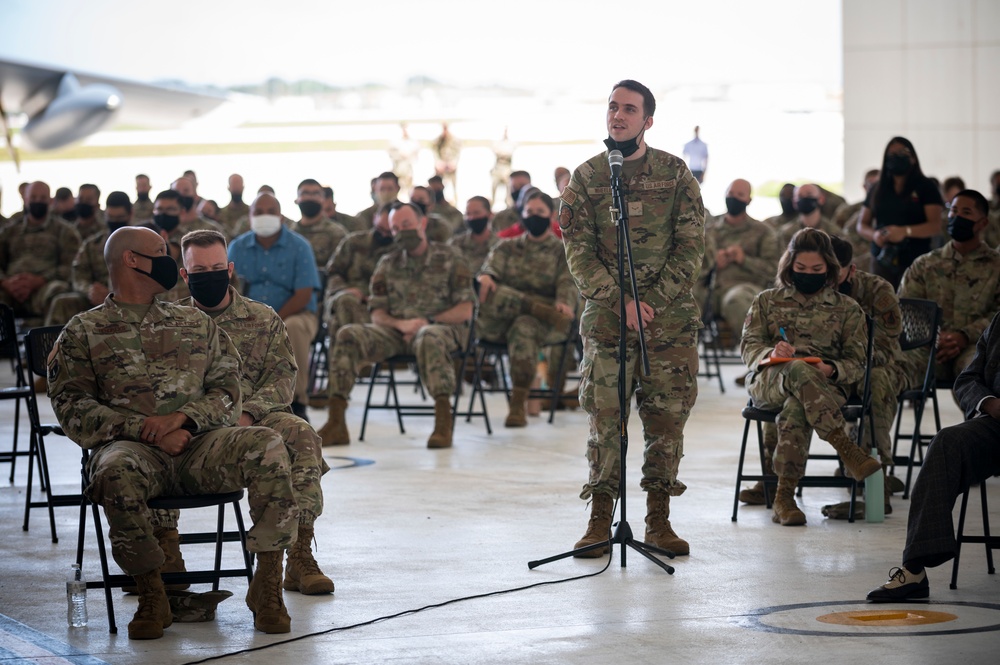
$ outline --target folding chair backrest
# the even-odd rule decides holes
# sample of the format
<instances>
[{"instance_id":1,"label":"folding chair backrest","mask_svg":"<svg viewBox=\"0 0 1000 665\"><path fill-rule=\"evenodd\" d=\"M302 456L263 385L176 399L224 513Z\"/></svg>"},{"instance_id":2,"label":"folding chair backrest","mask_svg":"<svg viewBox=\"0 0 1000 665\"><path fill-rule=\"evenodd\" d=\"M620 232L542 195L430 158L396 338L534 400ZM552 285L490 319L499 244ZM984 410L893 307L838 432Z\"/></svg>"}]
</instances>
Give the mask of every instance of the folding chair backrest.
<instances>
[{"instance_id":1,"label":"folding chair backrest","mask_svg":"<svg viewBox=\"0 0 1000 665\"><path fill-rule=\"evenodd\" d=\"M18 352L15 319L13 310L6 305L0 304L0 358L18 358Z\"/></svg>"},{"instance_id":2,"label":"folding chair backrest","mask_svg":"<svg viewBox=\"0 0 1000 665\"><path fill-rule=\"evenodd\" d=\"M902 332L899 339L901 348L905 351L926 346L934 349L940 323L940 308L936 302L922 299L900 298L900 307L902 318Z\"/></svg>"},{"instance_id":3,"label":"folding chair backrest","mask_svg":"<svg viewBox=\"0 0 1000 665\"><path fill-rule=\"evenodd\" d=\"M47 373L47 359L63 328L62 326L37 327L28 331L25 340L25 349L29 370L36 376L45 377Z\"/></svg>"}]
</instances>

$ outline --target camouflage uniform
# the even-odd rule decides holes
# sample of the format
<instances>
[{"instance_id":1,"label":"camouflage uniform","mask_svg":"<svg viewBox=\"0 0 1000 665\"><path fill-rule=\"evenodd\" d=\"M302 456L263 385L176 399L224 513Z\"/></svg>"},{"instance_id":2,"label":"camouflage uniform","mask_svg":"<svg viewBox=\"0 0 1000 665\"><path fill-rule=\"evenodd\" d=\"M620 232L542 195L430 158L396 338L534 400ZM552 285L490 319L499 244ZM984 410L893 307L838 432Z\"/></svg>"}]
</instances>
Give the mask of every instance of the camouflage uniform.
<instances>
[{"instance_id":1,"label":"camouflage uniform","mask_svg":"<svg viewBox=\"0 0 1000 665\"><path fill-rule=\"evenodd\" d=\"M556 343L566 338L567 330L553 330L551 326L524 312L523 305L526 299L534 299L549 304L561 303L575 311L577 295L566 261L565 254L561 241L550 234L538 242L525 235L499 242L489 255L482 269L482 274L489 275L497 282L498 288L480 308L477 328L479 336L488 341L506 342L510 361L510 374L514 388L530 388L535 376L541 346L546 343ZM558 367L559 357L550 359L549 367Z\"/></svg>"},{"instance_id":2,"label":"camouflage uniform","mask_svg":"<svg viewBox=\"0 0 1000 665\"><path fill-rule=\"evenodd\" d=\"M132 224L137 225L152 221L153 215L154 203L152 199L148 198L144 200L136 199L132 204Z\"/></svg>"},{"instance_id":3,"label":"camouflage uniform","mask_svg":"<svg viewBox=\"0 0 1000 665\"><path fill-rule=\"evenodd\" d=\"M852 244L856 268L860 271L870 271L870 262L867 257L871 254L871 242L861 237L857 231L858 216L864 205L863 201L841 207L833 221L835 226L840 227L840 236Z\"/></svg>"},{"instance_id":4,"label":"camouflage uniform","mask_svg":"<svg viewBox=\"0 0 1000 665\"><path fill-rule=\"evenodd\" d=\"M0 289L0 302L9 306L20 316L45 317L54 297L70 290L69 282L71 265L81 243L80 236L71 224L50 217L39 225L27 219L7 226L0 233L0 281L21 273L30 273L43 277L46 283L34 291L24 303L18 302L5 290Z\"/></svg>"},{"instance_id":5,"label":"camouflage uniform","mask_svg":"<svg viewBox=\"0 0 1000 665\"><path fill-rule=\"evenodd\" d=\"M1000 251L1000 199L994 198L989 201L988 224L983 234L982 241L990 247Z\"/></svg>"},{"instance_id":6,"label":"camouflage uniform","mask_svg":"<svg viewBox=\"0 0 1000 665\"><path fill-rule=\"evenodd\" d=\"M794 234L805 227L799 218L794 221L784 225L778 230L777 234L779 245L779 254L783 254L787 248ZM842 237L842 228L837 226L831 219L824 217L820 217L819 221L815 228L823 231L832 237Z\"/></svg>"},{"instance_id":7,"label":"camouflage uniform","mask_svg":"<svg viewBox=\"0 0 1000 665\"><path fill-rule=\"evenodd\" d=\"M304 225L300 220L292 225L291 230L304 237L311 245L315 256L317 268L323 269L332 256L343 239L347 236L347 232L343 227L324 217L314 224Z\"/></svg>"},{"instance_id":8,"label":"camouflage uniform","mask_svg":"<svg viewBox=\"0 0 1000 665\"><path fill-rule=\"evenodd\" d=\"M453 236L449 242L453 246L459 248L466 259L474 275L482 269L490 252L500 240L495 231L491 229L490 233L485 242L480 242L475 239L472 234L468 232L458 235Z\"/></svg>"},{"instance_id":9,"label":"camouflage uniform","mask_svg":"<svg viewBox=\"0 0 1000 665\"><path fill-rule=\"evenodd\" d=\"M840 410L852 389L864 376L867 334L864 313L855 301L827 287L812 296L803 295L791 286L764 290L754 301L744 323L741 353L744 362L751 371L746 386L757 407L781 411L777 418L778 439L772 464L778 476L790 480L793 487L804 474L812 428L826 441L834 430L843 430L846 424ZM829 379L813 366L804 362L790 362L759 368L782 338L779 330L782 326L798 357L817 356L835 368L835 376Z\"/></svg>"},{"instance_id":10,"label":"camouflage uniform","mask_svg":"<svg viewBox=\"0 0 1000 665\"><path fill-rule=\"evenodd\" d=\"M90 220L85 220L79 219L73 224L79 234L82 241L84 241L95 235L105 232L107 228L104 211L95 209L94 217Z\"/></svg>"},{"instance_id":11,"label":"camouflage uniform","mask_svg":"<svg viewBox=\"0 0 1000 665\"><path fill-rule=\"evenodd\" d=\"M362 230L369 229L373 226L373 222L375 214L380 206L378 203L374 203L374 204L356 214L355 218L361 222L362 226Z\"/></svg>"},{"instance_id":12,"label":"camouflage uniform","mask_svg":"<svg viewBox=\"0 0 1000 665\"><path fill-rule=\"evenodd\" d=\"M749 217L744 221L733 225L722 219L706 227L706 236L713 236L711 241L718 250L738 244L746 254L743 264L731 262L720 270L716 270L712 295L712 309L725 320L735 337L742 329L742 325L751 304L758 293L773 284L779 257L775 233L763 223Z\"/></svg>"},{"instance_id":13,"label":"camouflage uniform","mask_svg":"<svg viewBox=\"0 0 1000 665\"><path fill-rule=\"evenodd\" d=\"M64 325L75 315L92 307L88 294L91 286L96 283L109 286L109 274L103 254L105 245L110 234L106 227L103 232L92 236L83 241L72 263L71 274L72 292L58 295L53 301L48 311L45 325Z\"/></svg>"},{"instance_id":14,"label":"camouflage uniform","mask_svg":"<svg viewBox=\"0 0 1000 665\"><path fill-rule=\"evenodd\" d=\"M983 245L963 257L950 240L945 246L918 257L904 274L899 289L899 297L932 300L942 307L941 332L963 332L968 339L969 344L960 355L946 363L936 363L936 377L941 380L952 380L972 361L978 340L994 315L1000 310L1000 252ZM928 349L922 348L906 352L910 373L910 385L922 384L928 360Z\"/></svg>"},{"instance_id":15,"label":"camouflage uniform","mask_svg":"<svg viewBox=\"0 0 1000 665\"><path fill-rule=\"evenodd\" d=\"M232 239L249 228L240 231L238 223L242 218L247 218L249 214L250 206L245 202L236 203L230 200L230 203L219 210L219 221L227 238Z\"/></svg>"},{"instance_id":16,"label":"camouflage uniform","mask_svg":"<svg viewBox=\"0 0 1000 665\"><path fill-rule=\"evenodd\" d=\"M190 222L181 224L168 234L168 245L171 255L176 255L176 259L178 270L183 267L183 258L181 254L181 242L184 235L195 230L213 230L225 235L224 229L217 223L199 216ZM184 279L178 279L177 283L172 289L157 297L166 302L175 302L184 298L190 297L190 292Z\"/></svg>"},{"instance_id":17,"label":"camouflage uniform","mask_svg":"<svg viewBox=\"0 0 1000 665\"><path fill-rule=\"evenodd\" d=\"M352 324L339 329L330 359L330 395L347 399L360 366L365 363L378 362L395 355L412 354L416 357L420 378L429 395L435 398L451 395L456 389L455 369L450 354L463 349L467 341L468 330L466 325L448 325L431 323L420 330L410 343L405 342L401 333L391 328L374 324ZM470 271L460 251L447 245L431 242L423 256L415 257L402 250L391 253L379 260L371 279L369 309L373 311L381 309L394 318L405 319L422 317L429 319L463 302L476 302Z\"/></svg>"},{"instance_id":18,"label":"camouflage uniform","mask_svg":"<svg viewBox=\"0 0 1000 665\"><path fill-rule=\"evenodd\" d=\"M344 213L336 212L330 219L334 222L340 225L346 230L348 234L361 231L367 231L370 227L370 223L366 225L365 221Z\"/></svg>"},{"instance_id":19,"label":"camouflage uniform","mask_svg":"<svg viewBox=\"0 0 1000 665\"><path fill-rule=\"evenodd\" d=\"M770 217L763 220L763 223L767 225L777 233L781 227L798 219L798 213L794 211L791 215L787 215L782 212L781 214Z\"/></svg>"},{"instance_id":20,"label":"camouflage uniform","mask_svg":"<svg viewBox=\"0 0 1000 665\"><path fill-rule=\"evenodd\" d=\"M651 368L650 377L641 376L637 332L628 330L626 368L628 400L635 391L645 438L642 489L678 496L687 488L676 478L683 451L683 429L697 395L698 358L695 341L700 324L699 307L691 292L703 259L705 214L698 183L680 158L649 147L642 159L626 163L622 179L626 189L631 239L639 298L654 309L654 320L644 327ZM588 458L591 475L580 496L585 499L596 493L617 496L619 483L619 400L618 393L619 295L616 227L608 211L612 201L607 153L600 153L577 168L561 197L560 220L569 268L585 301L580 326L584 341L580 400L589 417Z\"/></svg>"},{"instance_id":21,"label":"camouflage uniform","mask_svg":"<svg viewBox=\"0 0 1000 665\"><path fill-rule=\"evenodd\" d=\"M327 280L324 310L332 347L337 331L343 326L354 323L371 323L370 315L364 302L346 290L356 288L367 297L371 277L380 258L395 249L394 244L378 245L375 241L375 231L370 227L367 231L352 233L342 242L326 265Z\"/></svg>"},{"instance_id":22,"label":"camouflage uniform","mask_svg":"<svg viewBox=\"0 0 1000 665\"><path fill-rule=\"evenodd\" d=\"M155 301L150 305L120 305L109 296L103 305L74 317L63 331L49 359L48 390L56 416L69 437L90 452L88 497L104 507L115 561L128 574L136 576L160 568L165 558L154 532L146 500L160 495L218 493L246 487L253 525L247 536L247 548L255 553L287 549L296 539L298 510L293 496L287 452L278 433L264 427L232 428L241 410L240 361L234 346L209 317L196 309ZM139 440L146 417L177 412L188 415L193 438L185 451L175 457Z\"/></svg>"},{"instance_id":23,"label":"camouflage uniform","mask_svg":"<svg viewBox=\"0 0 1000 665\"><path fill-rule=\"evenodd\" d=\"M448 224L453 234L460 234L465 230L464 214L459 210L448 202L443 200L435 203L434 208L434 213L445 220Z\"/></svg>"},{"instance_id":24,"label":"camouflage uniform","mask_svg":"<svg viewBox=\"0 0 1000 665\"><path fill-rule=\"evenodd\" d=\"M490 224L494 232L499 233L519 223L521 219L521 215L515 206L511 206L497 213Z\"/></svg>"}]
</instances>

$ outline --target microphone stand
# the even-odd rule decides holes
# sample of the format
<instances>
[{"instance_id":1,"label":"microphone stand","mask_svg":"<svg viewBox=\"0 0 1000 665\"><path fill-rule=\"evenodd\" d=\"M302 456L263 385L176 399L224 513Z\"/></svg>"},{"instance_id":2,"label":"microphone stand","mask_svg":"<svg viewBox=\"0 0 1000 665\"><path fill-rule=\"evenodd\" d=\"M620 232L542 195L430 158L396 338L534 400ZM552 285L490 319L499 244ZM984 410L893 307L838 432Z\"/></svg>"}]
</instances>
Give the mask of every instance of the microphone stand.
<instances>
[{"instance_id":1,"label":"microphone stand","mask_svg":"<svg viewBox=\"0 0 1000 665\"><path fill-rule=\"evenodd\" d=\"M625 267L627 258L630 293L635 306L638 329L639 350L642 362L643 376L650 376L650 370L641 311L639 306L640 300L636 283L631 243L628 228L628 211L621 180L621 168L613 165L611 179L613 203L609 210L617 228L617 254L620 304L618 388L619 406L619 436L620 458L619 496L620 518L610 539L543 559L528 562L529 570L554 561L617 544L621 545L621 567L627 567L627 549L631 547L669 574L674 574L674 568L653 555L658 554L673 559L675 553L635 539L627 519L626 480L626 460L628 448L627 408L631 395L626 362L627 356L627 325Z\"/></svg>"}]
</instances>

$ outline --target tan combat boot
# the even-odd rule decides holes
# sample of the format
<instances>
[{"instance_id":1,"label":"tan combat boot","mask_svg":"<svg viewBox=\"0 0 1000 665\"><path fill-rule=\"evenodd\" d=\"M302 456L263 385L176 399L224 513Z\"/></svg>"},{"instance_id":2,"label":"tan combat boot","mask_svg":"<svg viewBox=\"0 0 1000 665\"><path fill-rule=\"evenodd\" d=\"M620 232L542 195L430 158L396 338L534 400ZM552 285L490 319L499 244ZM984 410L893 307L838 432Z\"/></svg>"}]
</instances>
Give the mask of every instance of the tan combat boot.
<instances>
[{"instance_id":1,"label":"tan combat boot","mask_svg":"<svg viewBox=\"0 0 1000 665\"><path fill-rule=\"evenodd\" d=\"M856 480L860 481L881 470L882 466L880 461L864 453L858 445L850 440L845 432L836 428L827 440L836 451L840 457L848 474Z\"/></svg>"},{"instance_id":2,"label":"tan combat boot","mask_svg":"<svg viewBox=\"0 0 1000 665\"><path fill-rule=\"evenodd\" d=\"M346 399L331 395L328 406L328 419L325 425L318 431L323 446L348 445L351 441L345 418L347 403Z\"/></svg>"},{"instance_id":3,"label":"tan combat boot","mask_svg":"<svg viewBox=\"0 0 1000 665\"><path fill-rule=\"evenodd\" d=\"M764 485L761 481L757 481L752 487L743 489L739 494L739 500L748 505L765 505ZM770 454L765 454L764 465L764 475L771 475L774 473L772 460Z\"/></svg>"},{"instance_id":4,"label":"tan combat boot","mask_svg":"<svg viewBox=\"0 0 1000 665\"><path fill-rule=\"evenodd\" d=\"M524 427L527 425L526 406L529 393L529 388L518 388L513 388L509 404L509 412L504 422L505 427L510 428Z\"/></svg>"},{"instance_id":5,"label":"tan combat boot","mask_svg":"<svg viewBox=\"0 0 1000 665\"><path fill-rule=\"evenodd\" d=\"M669 519L669 509L670 495L661 491L648 491L646 500L647 508L647 514L645 519L646 529L644 539L644 543L672 552L677 555L689 555L689 543L676 535L671 526Z\"/></svg>"},{"instance_id":6,"label":"tan combat boot","mask_svg":"<svg viewBox=\"0 0 1000 665\"><path fill-rule=\"evenodd\" d=\"M257 630L269 634L286 633L290 632L290 618L283 601L282 588L282 559L284 554L282 550L257 553L257 566L246 596L246 602L254 617L254 625Z\"/></svg>"},{"instance_id":7,"label":"tan combat boot","mask_svg":"<svg viewBox=\"0 0 1000 665\"><path fill-rule=\"evenodd\" d=\"M428 440L427 447L432 449L441 448L450 448L452 445L452 414L451 399L447 396L435 397L435 423L434 430Z\"/></svg>"},{"instance_id":8,"label":"tan combat boot","mask_svg":"<svg viewBox=\"0 0 1000 665\"><path fill-rule=\"evenodd\" d=\"M169 573L186 572L186 568L180 547L180 536L177 528L154 527L154 535L157 539L160 547L164 554L164 561L160 569L160 573ZM166 590L185 590L191 587L189 583L164 585ZM122 591L128 594L137 594L139 589L135 586L123 586Z\"/></svg>"},{"instance_id":9,"label":"tan combat boot","mask_svg":"<svg viewBox=\"0 0 1000 665\"><path fill-rule=\"evenodd\" d=\"M173 621L172 613L160 575L160 569L155 569L144 574L134 576L139 595L137 611L128 625L128 639L157 639L163 636L165 628L169 627Z\"/></svg>"},{"instance_id":10,"label":"tan combat boot","mask_svg":"<svg viewBox=\"0 0 1000 665\"><path fill-rule=\"evenodd\" d=\"M314 526L300 523L298 529L298 539L288 552L283 585L284 590L296 591L308 595L314 595L330 593L334 592L334 583L330 578L323 574L314 558L311 548L314 532Z\"/></svg>"},{"instance_id":11,"label":"tan combat boot","mask_svg":"<svg viewBox=\"0 0 1000 665\"><path fill-rule=\"evenodd\" d=\"M806 524L806 517L796 504L794 496L795 484L780 477L773 504L773 510L772 521L783 526L796 526Z\"/></svg>"},{"instance_id":12,"label":"tan combat boot","mask_svg":"<svg viewBox=\"0 0 1000 665\"><path fill-rule=\"evenodd\" d=\"M531 299L525 299L525 313L529 314L542 321L551 324L556 331L567 334L574 317L565 315L552 305L547 304Z\"/></svg>"},{"instance_id":13,"label":"tan combat boot","mask_svg":"<svg viewBox=\"0 0 1000 665\"><path fill-rule=\"evenodd\" d=\"M602 493L592 495L591 512L586 533L574 546L573 549L578 549L599 543L608 541L611 535L611 528L613 516L614 500L611 495ZM587 552L573 555L578 558L599 558L608 552L608 546L597 548Z\"/></svg>"}]
</instances>

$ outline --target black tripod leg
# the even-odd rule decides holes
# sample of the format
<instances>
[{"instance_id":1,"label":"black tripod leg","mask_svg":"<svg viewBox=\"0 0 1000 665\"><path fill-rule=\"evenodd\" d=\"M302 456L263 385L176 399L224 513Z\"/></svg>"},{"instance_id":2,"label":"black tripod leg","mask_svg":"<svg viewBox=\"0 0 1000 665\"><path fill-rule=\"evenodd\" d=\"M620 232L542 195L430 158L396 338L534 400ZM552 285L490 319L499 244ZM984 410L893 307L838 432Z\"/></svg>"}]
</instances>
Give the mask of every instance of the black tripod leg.
<instances>
[{"instance_id":1,"label":"black tripod leg","mask_svg":"<svg viewBox=\"0 0 1000 665\"><path fill-rule=\"evenodd\" d=\"M639 541L632 540L625 544L635 550L652 562L659 566L667 573L672 575L674 572L674 568L654 556L650 551L653 551L673 558L673 553L662 549L647 545Z\"/></svg>"},{"instance_id":2,"label":"black tripod leg","mask_svg":"<svg viewBox=\"0 0 1000 665\"><path fill-rule=\"evenodd\" d=\"M609 547L612 541L604 541L566 552L547 558L528 562L529 569L533 569L539 566L573 556L575 556L602 548Z\"/></svg>"}]
</instances>

